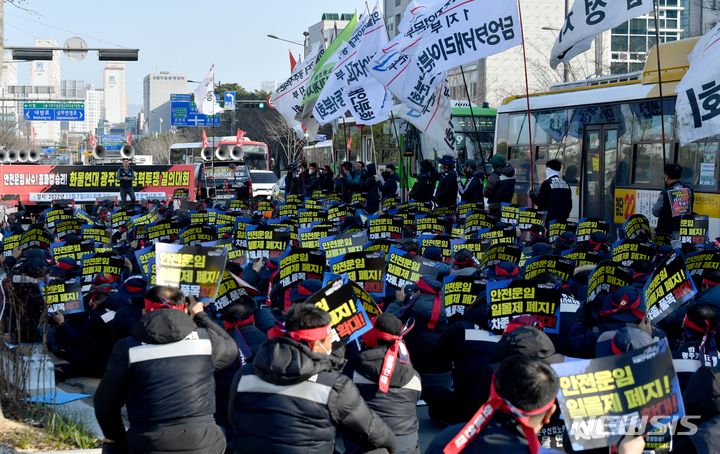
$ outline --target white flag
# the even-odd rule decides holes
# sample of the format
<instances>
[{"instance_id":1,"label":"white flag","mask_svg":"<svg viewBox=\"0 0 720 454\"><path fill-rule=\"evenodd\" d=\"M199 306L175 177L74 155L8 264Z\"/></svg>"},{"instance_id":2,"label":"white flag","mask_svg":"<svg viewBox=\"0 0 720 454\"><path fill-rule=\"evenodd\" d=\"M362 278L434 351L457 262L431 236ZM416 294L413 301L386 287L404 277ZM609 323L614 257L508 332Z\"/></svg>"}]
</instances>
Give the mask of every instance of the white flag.
<instances>
[{"instance_id":1,"label":"white flag","mask_svg":"<svg viewBox=\"0 0 720 454\"><path fill-rule=\"evenodd\" d=\"M424 108L420 110L414 110L405 105L401 106L399 112L399 116L408 121L430 138L439 149L436 148L438 155L448 154L456 157L455 146L455 141L452 123L451 122L451 106L449 94L449 88L447 79L443 76L442 82L437 88L430 99L428 105ZM432 152L429 149L427 153Z\"/></svg>"},{"instance_id":2,"label":"white flag","mask_svg":"<svg viewBox=\"0 0 720 454\"><path fill-rule=\"evenodd\" d=\"M441 15L422 18L409 28L407 36L421 24L426 27L419 31L420 40L413 46L417 64L421 66L425 73L435 73L443 71L499 53L522 44L522 36L516 0L473 0L464 2L461 6L446 8Z\"/></svg>"},{"instance_id":3,"label":"white flag","mask_svg":"<svg viewBox=\"0 0 720 454\"><path fill-rule=\"evenodd\" d=\"M323 55L324 50L319 45L308 55L302 63L297 63L289 79L282 84L278 86L271 96L271 101L274 105L276 110L281 114L290 128L294 128L296 132L301 129L295 127L301 124L295 119L295 115L302 112L301 104L306 87L315 69L317 63ZM302 132L297 135L302 138Z\"/></svg>"},{"instance_id":4,"label":"white flag","mask_svg":"<svg viewBox=\"0 0 720 454\"><path fill-rule=\"evenodd\" d=\"M214 115L223 111L223 109L215 103L214 88L214 64L210 71L199 86L194 92L194 97L196 106L198 113L206 115Z\"/></svg>"},{"instance_id":5,"label":"white flag","mask_svg":"<svg viewBox=\"0 0 720 454\"><path fill-rule=\"evenodd\" d=\"M643 15L653 10L653 0L576 0L568 14L551 52L550 65L554 70L560 62L565 63L579 54L588 50L595 36L605 31L616 27L629 20Z\"/></svg>"},{"instance_id":6,"label":"white flag","mask_svg":"<svg viewBox=\"0 0 720 454\"><path fill-rule=\"evenodd\" d=\"M674 89L677 95L676 110L679 123L679 138L682 145L712 136L720 134L720 42L720 23L697 42L693 51L688 57L690 64L689 69Z\"/></svg>"}]
</instances>

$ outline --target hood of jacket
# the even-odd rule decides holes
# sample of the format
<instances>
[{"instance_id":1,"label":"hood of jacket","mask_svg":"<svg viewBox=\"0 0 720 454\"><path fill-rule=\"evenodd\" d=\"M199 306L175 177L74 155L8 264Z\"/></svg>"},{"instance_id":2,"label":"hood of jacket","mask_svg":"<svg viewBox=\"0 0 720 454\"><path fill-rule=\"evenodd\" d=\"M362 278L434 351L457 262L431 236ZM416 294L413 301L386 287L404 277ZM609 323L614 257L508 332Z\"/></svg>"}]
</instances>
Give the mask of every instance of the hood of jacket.
<instances>
[{"instance_id":1,"label":"hood of jacket","mask_svg":"<svg viewBox=\"0 0 720 454\"><path fill-rule=\"evenodd\" d=\"M479 326L486 331L488 326L487 303L486 297L481 300L477 301L466 310L463 317L463 321L466 321Z\"/></svg>"},{"instance_id":2,"label":"hood of jacket","mask_svg":"<svg viewBox=\"0 0 720 454\"><path fill-rule=\"evenodd\" d=\"M388 347L383 346L379 346L365 349L354 354L348 362L348 367L371 381L378 382L383 368L384 360ZM397 360L390 381L390 387L401 387L410 382L414 375L414 371L411 360L406 365Z\"/></svg>"},{"instance_id":3,"label":"hood of jacket","mask_svg":"<svg viewBox=\"0 0 720 454\"><path fill-rule=\"evenodd\" d=\"M370 177L376 176L376 167L374 163L369 163L366 168L367 172L367 176Z\"/></svg>"},{"instance_id":4,"label":"hood of jacket","mask_svg":"<svg viewBox=\"0 0 720 454\"><path fill-rule=\"evenodd\" d=\"M539 358L546 359L555 354L555 348L551 340L544 332L529 326L522 326L502 336L490 358L491 364L499 363L504 359L510 356L521 354L531 355Z\"/></svg>"},{"instance_id":5,"label":"hood of jacket","mask_svg":"<svg viewBox=\"0 0 720 454\"><path fill-rule=\"evenodd\" d=\"M148 344L164 344L181 341L192 332L197 329L197 326L187 313L174 309L159 309L148 313L140 318L131 328L132 336L139 341Z\"/></svg>"},{"instance_id":6,"label":"hood of jacket","mask_svg":"<svg viewBox=\"0 0 720 454\"><path fill-rule=\"evenodd\" d=\"M264 381L283 386L300 383L321 372L339 370L341 366L335 367L340 360L334 356L316 353L307 346L286 337L276 337L270 339L262 344L253 360L253 369L256 375Z\"/></svg>"},{"instance_id":7,"label":"hood of jacket","mask_svg":"<svg viewBox=\"0 0 720 454\"><path fill-rule=\"evenodd\" d=\"M504 165L502 166L494 169L494 172L496 172L501 175L508 177L513 177L515 174L515 168L510 165Z\"/></svg>"}]
</instances>

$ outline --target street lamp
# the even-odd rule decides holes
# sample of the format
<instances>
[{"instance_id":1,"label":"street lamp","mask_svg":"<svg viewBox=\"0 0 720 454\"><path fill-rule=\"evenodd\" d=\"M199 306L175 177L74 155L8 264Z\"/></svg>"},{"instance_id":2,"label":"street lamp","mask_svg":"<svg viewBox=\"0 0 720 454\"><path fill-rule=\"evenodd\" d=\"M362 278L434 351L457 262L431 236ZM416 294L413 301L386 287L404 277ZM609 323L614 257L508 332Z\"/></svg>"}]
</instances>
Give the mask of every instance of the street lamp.
<instances>
[{"instance_id":1,"label":"street lamp","mask_svg":"<svg viewBox=\"0 0 720 454\"><path fill-rule=\"evenodd\" d=\"M273 34L268 34L267 36L273 39L275 39L287 42L298 45L303 46L304 46L304 43L293 41L281 38Z\"/></svg>"},{"instance_id":2,"label":"street lamp","mask_svg":"<svg viewBox=\"0 0 720 454\"><path fill-rule=\"evenodd\" d=\"M563 62L563 80L564 82L568 82L570 77L569 76L569 70L570 66L569 61L567 62ZM542 30L551 31L555 31L561 33L563 29L560 29L548 26L546 26L541 28Z\"/></svg>"}]
</instances>

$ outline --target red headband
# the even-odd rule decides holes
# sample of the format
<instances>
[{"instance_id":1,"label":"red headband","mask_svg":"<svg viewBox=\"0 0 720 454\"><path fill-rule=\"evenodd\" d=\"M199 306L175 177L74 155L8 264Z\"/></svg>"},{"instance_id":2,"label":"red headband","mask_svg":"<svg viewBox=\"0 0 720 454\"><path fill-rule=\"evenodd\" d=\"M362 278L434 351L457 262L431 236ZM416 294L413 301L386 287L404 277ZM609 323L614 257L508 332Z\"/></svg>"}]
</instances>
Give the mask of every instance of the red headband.
<instances>
[{"instance_id":1,"label":"red headband","mask_svg":"<svg viewBox=\"0 0 720 454\"><path fill-rule=\"evenodd\" d=\"M705 366L713 367L718 363L720 363L720 354L717 350L717 346L715 340L715 331L710 329L710 324L708 320L704 320L705 328L702 328L690 320L686 314L683 322L687 327L703 334L703 338L699 349L700 351L700 360L702 365ZM706 357L710 357L710 362L706 361Z\"/></svg>"},{"instance_id":2,"label":"red headband","mask_svg":"<svg viewBox=\"0 0 720 454\"><path fill-rule=\"evenodd\" d=\"M289 337L298 342L302 340L310 342L323 340L332 333L331 324L318 328L292 331L288 331L283 324L276 323L275 326L268 331L268 336L269 338L281 336L287 334Z\"/></svg>"},{"instance_id":3,"label":"red headband","mask_svg":"<svg viewBox=\"0 0 720 454\"><path fill-rule=\"evenodd\" d=\"M612 315L624 310L630 310L634 315L640 319L644 319L646 313L639 309L638 308L640 304L640 295L631 305L627 295L623 295L619 304L611 303L617 307L605 311L601 311L600 315L603 316Z\"/></svg>"},{"instance_id":4,"label":"red headband","mask_svg":"<svg viewBox=\"0 0 720 454\"><path fill-rule=\"evenodd\" d=\"M393 345L389 347L385 355L382 369L378 384L379 390L385 393L389 392L389 384L396 364L398 360L404 364L409 363L409 354L403 340L404 335L413 328L415 321L411 317L402 328L399 335L395 335L381 331L374 328L369 331L362 336L364 343L370 347L378 346L378 340L394 340Z\"/></svg>"},{"instance_id":5,"label":"red headband","mask_svg":"<svg viewBox=\"0 0 720 454\"><path fill-rule=\"evenodd\" d=\"M615 339L617 335L616 333L611 340L611 348L613 352L615 355L619 355L625 353L625 352L620 349L615 343Z\"/></svg>"},{"instance_id":6,"label":"red headband","mask_svg":"<svg viewBox=\"0 0 720 454\"><path fill-rule=\"evenodd\" d=\"M158 309L165 308L169 308L173 309L182 310L185 308L184 304L177 306L173 305L168 299L162 298L160 302L149 301L146 297L144 300L146 312L151 312Z\"/></svg>"},{"instance_id":7,"label":"red headband","mask_svg":"<svg viewBox=\"0 0 720 454\"><path fill-rule=\"evenodd\" d=\"M500 276L511 277L515 276L519 274L519 269L515 268L509 273L498 265L496 265L495 270L496 274Z\"/></svg>"},{"instance_id":8,"label":"red headband","mask_svg":"<svg viewBox=\"0 0 720 454\"><path fill-rule=\"evenodd\" d=\"M720 285L720 282L715 282L711 281L706 278L704 278L702 282L702 284L710 286L713 286Z\"/></svg>"},{"instance_id":9,"label":"red headband","mask_svg":"<svg viewBox=\"0 0 720 454\"><path fill-rule=\"evenodd\" d=\"M125 287L127 291L131 293L135 293L140 292L145 290L146 289L142 287L138 287L126 284Z\"/></svg>"},{"instance_id":10,"label":"red headband","mask_svg":"<svg viewBox=\"0 0 720 454\"><path fill-rule=\"evenodd\" d=\"M704 320L705 324L705 328L703 328L694 323L693 321L688 318L687 314L686 313L683 323L690 328L696 331L701 333L712 332L710 328L709 322L708 320Z\"/></svg>"},{"instance_id":11,"label":"red headband","mask_svg":"<svg viewBox=\"0 0 720 454\"><path fill-rule=\"evenodd\" d=\"M224 323L225 329L228 330L233 328L251 324L252 323L254 323L255 319L254 320L254 315L251 315L250 317L244 320L241 320L234 323L230 323L226 321Z\"/></svg>"},{"instance_id":12,"label":"red headband","mask_svg":"<svg viewBox=\"0 0 720 454\"><path fill-rule=\"evenodd\" d=\"M456 454L460 452L480 433L482 429L491 419L495 411L499 410L509 414L515 418L520 424L528 443L531 454L537 454L541 446L538 437L533 428L529 426L529 421L530 417L540 415L551 410L555 402L555 398L541 408L532 411L526 412L517 408L508 401L497 394L494 383L495 377L493 373L492 382L488 401L483 405L463 428L459 433L443 450L444 454Z\"/></svg>"},{"instance_id":13,"label":"red headband","mask_svg":"<svg viewBox=\"0 0 720 454\"><path fill-rule=\"evenodd\" d=\"M72 265L61 261L58 261L56 265L59 268L63 270L70 270L76 267L76 265Z\"/></svg>"},{"instance_id":14,"label":"red headband","mask_svg":"<svg viewBox=\"0 0 720 454\"><path fill-rule=\"evenodd\" d=\"M442 308L442 301L441 294L437 292L427 283L421 279L414 285L424 291L431 294L436 295L433 304L433 308L430 319L427 326L430 329L434 329L439 319Z\"/></svg>"}]
</instances>

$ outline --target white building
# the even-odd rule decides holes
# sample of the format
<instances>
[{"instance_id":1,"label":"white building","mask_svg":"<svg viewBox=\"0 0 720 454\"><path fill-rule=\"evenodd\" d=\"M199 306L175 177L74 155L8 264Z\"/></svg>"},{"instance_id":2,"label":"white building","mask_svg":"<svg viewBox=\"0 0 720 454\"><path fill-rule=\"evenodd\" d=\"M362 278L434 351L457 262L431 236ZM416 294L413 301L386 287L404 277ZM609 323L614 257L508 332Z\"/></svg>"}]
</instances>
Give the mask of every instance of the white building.
<instances>
[{"instance_id":1,"label":"white building","mask_svg":"<svg viewBox=\"0 0 720 454\"><path fill-rule=\"evenodd\" d=\"M0 93L4 99L13 96L9 95L7 87L17 85L18 78L17 69L17 62L14 61L11 53L3 53L3 59L2 74L0 78ZM10 102L3 101L0 106L1 112L2 130L14 129L17 127L17 102L12 101Z\"/></svg>"},{"instance_id":2,"label":"white building","mask_svg":"<svg viewBox=\"0 0 720 454\"><path fill-rule=\"evenodd\" d=\"M124 122L127 115L127 96L125 84L125 62L116 62L110 61L104 69L104 98L105 106L104 119L112 123L120 123Z\"/></svg>"},{"instance_id":3,"label":"white building","mask_svg":"<svg viewBox=\"0 0 720 454\"><path fill-rule=\"evenodd\" d=\"M308 28L309 34L306 41L305 57L315 48L322 45L326 48L330 43L336 28L338 34L342 32L354 15L350 13L339 14L337 13L326 13L322 15L320 22L313 25Z\"/></svg>"},{"instance_id":4,"label":"white building","mask_svg":"<svg viewBox=\"0 0 720 454\"><path fill-rule=\"evenodd\" d=\"M277 87L277 81L275 80L264 80L266 81L261 81L261 90L270 93L275 91Z\"/></svg>"},{"instance_id":5,"label":"white building","mask_svg":"<svg viewBox=\"0 0 720 454\"><path fill-rule=\"evenodd\" d=\"M188 86L188 74L172 74L167 71L162 71L158 74L148 74L143 81L143 111L145 115L145 124L139 124L137 128L145 133L169 131L171 126L171 107L170 94L185 94L189 93Z\"/></svg>"},{"instance_id":6,"label":"white building","mask_svg":"<svg viewBox=\"0 0 720 454\"><path fill-rule=\"evenodd\" d=\"M104 90L96 90L94 84L87 84L83 81L72 81L62 80L61 97L77 99L84 99L85 109L85 116L83 121L72 121L68 122L70 132L76 133L87 134L92 131L95 135L99 120L103 118L104 112Z\"/></svg>"},{"instance_id":7,"label":"white building","mask_svg":"<svg viewBox=\"0 0 720 454\"><path fill-rule=\"evenodd\" d=\"M55 92L50 98L57 98L60 92L60 84L61 80L60 67L60 59L61 51L53 51L53 60L49 61L31 61L31 85L36 86L55 86ZM61 140L61 129L60 122L50 121L33 121L24 129L29 139L29 145L32 145L34 131L36 141L38 148L42 143L53 144ZM57 47L56 40L35 39L35 47Z\"/></svg>"}]
</instances>

